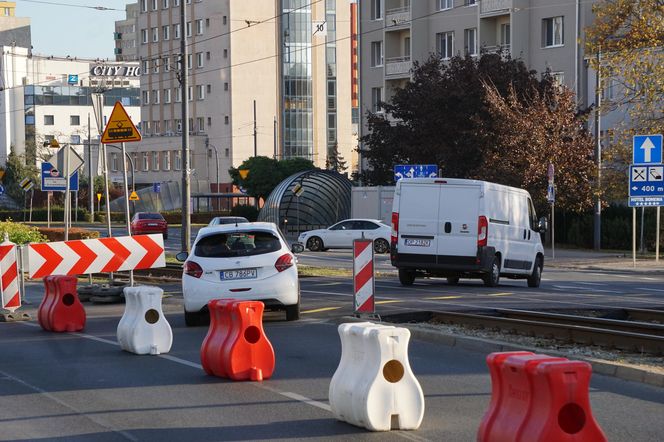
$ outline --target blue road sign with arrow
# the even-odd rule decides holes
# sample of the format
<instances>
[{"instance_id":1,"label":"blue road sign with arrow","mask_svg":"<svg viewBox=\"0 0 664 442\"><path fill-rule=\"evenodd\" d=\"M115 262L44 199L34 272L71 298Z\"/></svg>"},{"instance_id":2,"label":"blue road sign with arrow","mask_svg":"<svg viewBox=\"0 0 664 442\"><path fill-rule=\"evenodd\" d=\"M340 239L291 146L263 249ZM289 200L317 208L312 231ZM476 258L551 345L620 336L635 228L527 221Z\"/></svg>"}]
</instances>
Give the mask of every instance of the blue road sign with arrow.
<instances>
[{"instance_id":1,"label":"blue road sign with arrow","mask_svg":"<svg viewBox=\"0 0 664 442\"><path fill-rule=\"evenodd\" d=\"M629 190L629 206L633 207L650 206L660 206L664 205L664 167L661 163L656 165L630 165Z\"/></svg>"},{"instance_id":2,"label":"blue road sign with arrow","mask_svg":"<svg viewBox=\"0 0 664 442\"><path fill-rule=\"evenodd\" d=\"M662 134L652 134L650 135L638 135L633 137L633 164L655 164L662 163Z\"/></svg>"},{"instance_id":3,"label":"blue road sign with arrow","mask_svg":"<svg viewBox=\"0 0 664 442\"><path fill-rule=\"evenodd\" d=\"M394 180L397 181L403 178L433 178L437 177L437 171L438 173L437 165L394 165Z\"/></svg>"}]
</instances>

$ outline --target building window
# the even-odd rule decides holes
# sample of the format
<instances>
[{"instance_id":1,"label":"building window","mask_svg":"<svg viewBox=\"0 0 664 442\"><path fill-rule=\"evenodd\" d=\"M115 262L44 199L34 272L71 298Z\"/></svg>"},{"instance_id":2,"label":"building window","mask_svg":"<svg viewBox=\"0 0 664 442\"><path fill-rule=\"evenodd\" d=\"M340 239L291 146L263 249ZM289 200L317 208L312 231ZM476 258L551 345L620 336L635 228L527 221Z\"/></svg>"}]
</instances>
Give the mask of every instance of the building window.
<instances>
[{"instance_id":1,"label":"building window","mask_svg":"<svg viewBox=\"0 0 664 442\"><path fill-rule=\"evenodd\" d=\"M148 171L149 169L149 163L148 152L142 152L141 155L141 159L142 171Z\"/></svg>"},{"instance_id":2,"label":"building window","mask_svg":"<svg viewBox=\"0 0 664 442\"><path fill-rule=\"evenodd\" d=\"M174 170L178 171L181 170L182 166L182 155L180 150L175 150L174 153Z\"/></svg>"},{"instance_id":3,"label":"building window","mask_svg":"<svg viewBox=\"0 0 664 442\"><path fill-rule=\"evenodd\" d=\"M70 118L70 125L73 126L79 126L80 124L80 116L78 115L71 115Z\"/></svg>"},{"instance_id":4,"label":"building window","mask_svg":"<svg viewBox=\"0 0 664 442\"><path fill-rule=\"evenodd\" d=\"M203 52L198 52L197 54L196 52L197 68L202 68L204 65Z\"/></svg>"},{"instance_id":5,"label":"building window","mask_svg":"<svg viewBox=\"0 0 664 442\"><path fill-rule=\"evenodd\" d=\"M444 32L436 34L437 51L442 59L448 59L454 56L454 32Z\"/></svg>"},{"instance_id":6,"label":"building window","mask_svg":"<svg viewBox=\"0 0 664 442\"><path fill-rule=\"evenodd\" d=\"M149 104L150 103L149 98L149 91L145 90L143 91L142 92L142 104L145 105Z\"/></svg>"},{"instance_id":7,"label":"building window","mask_svg":"<svg viewBox=\"0 0 664 442\"><path fill-rule=\"evenodd\" d=\"M147 75L149 72L149 64L148 60L143 60L142 63L142 67L141 71L143 75Z\"/></svg>"},{"instance_id":8,"label":"building window","mask_svg":"<svg viewBox=\"0 0 664 442\"><path fill-rule=\"evenodd\" d=\"M372 111L375 112L380 112L383 110L382 109L379 103L383 101L383 88L381 87L371 88L372 96Z\"/></svg>"},{"instance_id":9,"label":"building window","mask_svg":"<svg viewBox=\"0 0 664 442\"><path fill-rule=\"evenodd\" d=\"M180 6L180 0L174 0L173 3L173 7L177 7Z\"/></svg>"},{"instance_id":10,"label":"building window","mask_svg":"<svg viewBox=\"0 0 664 442\"><path fill-rule=\"evenodd\" d=\"M195 23L196 23L196 33L197 35L201 35L204 33L203 20L201 19L197 19Z\"/></svg>"},{"instance_id":11,"label":"building window","mask_svg":"<svg viewBox=\"0 0 664 442\"><path fill-rule=\"evenodd\" d=\"M175 90L175 102L181 102L182 100L182 94L181 87L176 87Z\"/></svg>"},{"instance_id":12,"label":"building window","mask_svg":"<svg viewBox=\"0 0 664 442\"><path fill-rule=\"evenodd\" d=\"M148 10L148 6L147 0L141 0L141 12L147 12Z\"/></svg>"},{"instance_id":13,"label":"building window","mask_svg":"<svg viewBox=\"0 0 664 442\"><path fill-rule=\"evenodd\" d=\"M175 40L176 39L180 39L180 32L181 30L179 22L178 24L173 25L173 31Z\"/></svg>"},{"instance_id":14,"label":"building window","mask_svg":"<svg viewBox=\"0 0 664 442\"><path fill-rule=\"evenodd\" d=\"M171 120L163 120L164 133L169 134L171 133Z\"/></svg>"},{"instance_id":15,"label":"building window","mask_svg":"<svg viewBox=\"0 0 664 442\"><path fill-rule=\"evenodd\" d=\"M453 0L439 0L437 1L438 5L438 10L444 10L453 8Z\"/></svg>"},{"instance_id":16,"label":"building window","mask_svg":"<svg viewBox=\"0 0 664 442\"><path fill-rule=\"evenodd\" d=\"M162 26L162 39L165 40L169 40L170 38L170 25L164 25L166 26Z\"/></svg>"},{"instance_id":17,"label":"building window","mask_svg":"<svg viewBox=\"0 0 664 442\"><path fill-rule=\"evenodd\" d=\"M476 0L464 0L464 6L471 6L476 4Z\"/></svg>"},{"instance_id":18,"label":"building window","mask_svg":"<svg viewBox=\"0 0 664 442\"><path fill-rule=\"evenodd\" d=\"M160 91L158 90L152 90L153 104L159 104L160 100Z\"/></svg>"},{"instance_id":19,"label":"building window","mask_svg":"<svg viewBox=\"0 0 664 442\"><path fill-rule=\"evenodd\" d=\"M111 167L111 171L114 172L118 171L118 158L117 153L113 152L110 153L111 160L110 158Z\"/></svg>"},{"instance_id":20,"label":"building window","mask_svg":"<svg viewBox=\"0 0 664 442\"><path fill-rule=\"evenodd\" d=\"M227 16L223 16L222 19L222 24L225 25L227 24Z\"/></svg>"},{"instance_id":21,"label":"building window","mask_svg":"<svg viewBox=\"0 0 664 442\"><path fill-rule=\"evenodd\" d=\"M511 36L510 32L511 28L509 23L504 23L500 25L500 42L501 46L505 47L510 45L511 43Z\"/></svg>"},{"instance_id":22,"label":"building window","mask_svg":"<svg viewBox=\"0 0 664 442\"><path fill-rule=\"evenodd\" d=\"M177 119L175 120L176 132L180 133L182 130L182 121L181 119Z\"/></svg>"},{"instance_id":23,"label":"building window","mask_svg":"<svg viewBox=\"0 0 664 442\"><path fill-rule=\"evenodd\" d=\"M71 135L70 138L70 143L76 145L80 145L81 143L81 136L79 135Z\"/></svg>"},{"instance_id":24,"label":"building window","mask_svg":"<svg viewBox=\"0 0 664 442\"><path fill-rule=\"evenodd\" d=\"M192 24L191 22L187 22L186 25L186 35L187 37L191 37L192 35Z\"/></svg>"},{"instance_id":25,"label":"building window","mask_svg":"<svg viewBox=\"0 0 664 442\"><path fill-rule=\"evenodd\" d=\"M164 103L171 103L171 90L168 88L163 90L164 99Z\"/></svg>"},{"instance_id":26,"label":"building window","mask_svg":"<svg viewBox=\"0 0 664 442\"><path fill-rule=\"evenodd\" d=\"M224 91L228 91L229 90L229 86L228 82L225 82L224 85Z\"/></svg>"},{"instance_id":27,"label":"building window","mask_svg":"<svg viewBox=\"0 0 664 442\"><path fill-rule=\"evenodd\" d=\"M207 119L207 126L210 127L212 126L212 119L213 118L209 117Z\"/></svg>"},{"instance_id":28,"label":"building window","mask_svg":"<svg viewBox=\"0 0 664 442\"><path fill-rule=\"evenodd\" d=\"M226 58L228 57L228 51L229 50L225 49L223 51L223 57Z\"/></svg>"},{"instance_id":29,"label":"building window","mask_svg":"<svg viewBox=\"0 0 664 442\"><path fill-rule=\"evenodd\" d=\"M156 120L152 122L152 133L155 134L161 134L160 125L161 122L157 120Z\"/></svg>"},{"instance_id":30,"label":"building window","mask_svg":"<svg viewBox=\"0 0 664 442\"><path fill-rule=\"evenodd\" d=\"M229 116L225 115L227 116L224 116L224 124L228 125L229 123Z\"/></svg>"},{"instance_id":31,"label":"building window","mask_svg":"<svg viewBox=\"0 0 664 442\"><path fill-rule=\"evenodd\" d=\"M374 20L379 20L383 18L383 0L371 0L371 18Z\"/></svg>"},{"instance_id":32,"label":"building window","mask_svg":"<svg viewBox=\"0 0 664 442\"><path fill-rule=\"evenodd\" d=\"M153 151L152 154L152 170L154 171L158 171L159 169L159 152L155 151Z\"/></svg>"},{"instance_id":33,"label":"building window","mask_svg":"<svg viewBox=\"0 0 664 442\"><path fill-rule=\"evenodd\" d=\"M211 84L208 84L207 87L207 93L210 94L212 89L212 88Z\"/></svg>"},{"instance_id":34,"label":"building window","mask_svg":"<svg viewBox=\"0 0 664 442\"><path fill-rule=\"evenodd\" d=\"M54 125L54 116L52 115L44 115L44 125Z\"/></svg>"},{"instance_id":35,"label":"building window","mask_svg":"<svg viewBox=\"0 0 664 442\"><path fill-rule=\"evenodd\" d=\"M196 99L199 100L204 100L205 96L205 90L203 85L197 85L196 88Z\"/></svg>"},{"instance_id":36,"label":"building window","mask_svg":"<svg viewBox=\"0 0 664 442\"><path fill-rule=\"evenodd\" d=\"M564 43L563 33L564 29L563 15L557 17L547 18L542 20L542 47L549 47L562 46Z\"/></svg>"},{"instance_id":37,"label":"building window","mask_svg":"<svg viewBox=\"0 0 664 442\"><path fill-rule=\"evenodd\" d=\"M151 0L151 8L153 11L158 9L157 6L157 2L158 4L157 0Z\"/></svg>"},{"instance_id":38,"label":"building window","mask_svg":"<svg viewBox=\"0 0 664 442\"><path fill-rule=\"evenodd\" d=\"M167 9L169 6L169 0L162 0L162 7L163 9Z\"/></svg>"},{"instance_id":39,"label":"building window","mask_svg":"<svg viewBox=\"0 0 664 442\"><path fill-rule=\"evenodd\" d=\"M205 118L203 117L198 117L197 120L197 130L200 132L205 132Z\"/></svg>"},{"instance_id":40,"label":"building window","mask_svg":"<svg viewBox=\"0 0 664 442\"><path fill-rule=\"evenodd\" d=\"M141 40L142 44L147 44L148 42L148 30L146 29L141 29Z\"/></svg>"},{"instance_id":41,"label":"building window","mask_svg":"<svg viewBox=\"0 0 664 442\"><path fill-rule=\"evenodd\" d=\"M188 101L192 101L193 99L193 86L189 86L187 92L187 99Z\"/></svg>"},{"instance_id":42,"label":"building window","mask_svg":"<svg viewBox=\"0 0 664 442\"><path fill-rule=\"evenodd\" d=\"M564 72L551 72L551 76L556 86L560 87L561 89L564 85Z\"/></svg>"},{"instance_id":43,"label":"building window","mask_svg":"<svg viewBox=\"0 0 664 442\"><path fill-rule=\"evenodd\" d=\"M157 27L153 27L151 30L152 36L152 42L158 42L159 40L159 31Z\"/></svg>"},{"instance_id":44,"label":"building window","mask_svg":"<svg viewBox=\"0 0 664 442\"><path fill-rule=\"evenodd\" d=\"M193 65L193 54L188 54L187 57L187 67L188 69L192 69Z\"/></svg>"},{"instance_id":45,"label":"building window","mask_svg":"<svg viewBox=\"0 0 664 442\"><path fill-rule=\"evenodd\" d=\"M383 46L382 41L376 41L371 43L371 67L378 67L383 66Z\"/></svg>"},{"instance_id":46,"label":"building window","mask_svg":"<svg viewBox=\"0 0 664 442\"><path fill-rule=\"evenodd\" d=\"M165 151L161 153L162 163L162 170L167 171L171 170L171 156L170 151Z\"/></svg>"},{"instance_id":47,"label":"building window","mask_svg":"<svg viewBox=\"0 0 664 442\"><path fill-rule=\"evenodd\" d=\"M476 39L477 32L477 28L464 29L464 44L465 52L470 55L477 55L477 37Z\"/></svg>"}]
</instances>

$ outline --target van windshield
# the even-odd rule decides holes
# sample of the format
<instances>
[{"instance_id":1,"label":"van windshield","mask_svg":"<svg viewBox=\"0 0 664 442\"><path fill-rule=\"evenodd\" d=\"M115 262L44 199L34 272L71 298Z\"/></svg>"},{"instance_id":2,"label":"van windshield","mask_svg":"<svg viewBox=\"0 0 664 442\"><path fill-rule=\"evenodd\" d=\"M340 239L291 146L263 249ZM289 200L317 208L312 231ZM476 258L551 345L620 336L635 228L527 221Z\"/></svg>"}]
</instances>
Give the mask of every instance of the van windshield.
<instances>
[{"instance_id":1,"label":"van windshield","mask_svg":"<svg viewBox=\"0 0 664 442\"><path fill-rule=\"evenodd\" d=\"M271 232L261 231L245 231L241 232L231 232L208 235L200 239L196 244L194 248L194 255L199 257L210 258L224 258L242 256L259 255L274 252L281 249L281 244L278 237Z\"/></svg>"}]
</instances>

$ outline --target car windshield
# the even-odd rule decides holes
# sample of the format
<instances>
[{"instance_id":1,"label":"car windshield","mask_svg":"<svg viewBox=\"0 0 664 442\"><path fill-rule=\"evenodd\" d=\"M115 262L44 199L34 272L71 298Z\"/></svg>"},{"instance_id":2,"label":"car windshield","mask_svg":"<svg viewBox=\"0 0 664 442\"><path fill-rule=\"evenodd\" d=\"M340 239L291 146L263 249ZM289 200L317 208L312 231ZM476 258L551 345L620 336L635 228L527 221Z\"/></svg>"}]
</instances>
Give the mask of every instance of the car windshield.
<instances>
[{"instance_id":1,"label":"car windshield","mask_svg":"<svg viewBox=\"0 0 664 442\"><path fill-rule=\"evenodd\" d=\"M270 232L262 231L244 231L240 232L227 232L208 235L200 239L196 244L194 250L194 255L199 257L212 258L224 258L242 256L259 255L277 251L281 248L281 244L277 236Z\"/></svg>"},{"instance_id":2,"label":"car windshield","mask_svg":"<svg viewBox=\"0 0 664 442\"><path fill-rule=\"evenodd\" d=\"M249 221L245 218L241 217L217 217L219 218L215 218L211 224L228 224L241 223L245 223Z\"/></svg>"},{"instance_id":3,"label":"car windshield","mask_svg":"<svg viewBox=\"0 0 664 442\"><path fill-rule=\"evenodd\" d=\"M163 220L163 218L161 214L155 213L143 213L138 215L138 219L145 220Z\"/></svg>"}]
</instances>

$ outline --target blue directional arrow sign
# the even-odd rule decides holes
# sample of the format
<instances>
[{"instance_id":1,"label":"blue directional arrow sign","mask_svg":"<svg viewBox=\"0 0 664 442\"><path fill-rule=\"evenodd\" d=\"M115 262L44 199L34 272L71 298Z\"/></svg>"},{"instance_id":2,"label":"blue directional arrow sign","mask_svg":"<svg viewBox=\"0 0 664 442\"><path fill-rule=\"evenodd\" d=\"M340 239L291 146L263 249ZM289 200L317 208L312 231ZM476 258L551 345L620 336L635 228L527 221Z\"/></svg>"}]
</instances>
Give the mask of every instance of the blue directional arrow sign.
<instances>
[{"instance_id":1,"label":"blue directional arrow sign","mask_svg":"<svg viewBox=\"0 0 664 442\"><path fill-rule=\"evenodd\" d=\"M655 164L662 163L662 134L652 134L650 135L638 135L633 137L633 164Z\"/></svg>"},{"instance_id":2,"label":"blue directional arrow sign","mask_svg":"<svg viewBox=\"0 0 664 442\"><path fill-rule=\"evenodd\" d=\"M660 206L664 205L664 167L661 163L656 165L630 165L629 190L629 206L633 207L650 206Z\"/></svg>"},{"instance_id":3,"label":"blue directional arrow sign","mask_svg":"<svg viewBox=\"0 0 664 442\"><path fill-rule=\"evenodd\" d=\"M41 164L41 191L66 191L66 183L65 179L58 170L54 168L52 164L45 162ZM79 175L77 170L70 177L70 191L79 191Z\"/></svg>"},{"instance_id":4,"label":"blue directional arrow sign","mask_svg":"<svg viewBox=\"0 0 664 442\"><path fill-rule=\"evenodd\" d=\"M437 177L437 165L394 165L394 180L397 181L402 178L433 178Z\"/></svg>"}]
</instances>

